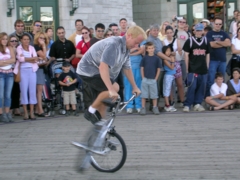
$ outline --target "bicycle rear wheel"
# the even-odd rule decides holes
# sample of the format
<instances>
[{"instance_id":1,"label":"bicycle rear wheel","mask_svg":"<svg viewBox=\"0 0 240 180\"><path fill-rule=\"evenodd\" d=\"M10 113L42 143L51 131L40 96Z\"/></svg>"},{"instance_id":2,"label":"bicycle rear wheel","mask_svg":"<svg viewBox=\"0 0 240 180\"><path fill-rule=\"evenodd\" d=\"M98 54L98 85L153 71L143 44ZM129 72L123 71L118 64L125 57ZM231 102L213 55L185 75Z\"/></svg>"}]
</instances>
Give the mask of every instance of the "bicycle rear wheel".
<instances>
[{"instance_id":1,"label":"bicycle rear wheel","mask_svg":"<svg viewBox=\"0 0 240 180\"><path fill-rule=\"evenodd\" d=\"M119 170L124 164L126 160L127 155L127 151L125 143L119 134L118 135L115 131L113 132L109 132L106 137L104 144L105 149L103 150L107 152L106 155L100 155L93 153L91 155L91 165L97 170L101 172L115 172Z\"/></svg>"}]
</instances>

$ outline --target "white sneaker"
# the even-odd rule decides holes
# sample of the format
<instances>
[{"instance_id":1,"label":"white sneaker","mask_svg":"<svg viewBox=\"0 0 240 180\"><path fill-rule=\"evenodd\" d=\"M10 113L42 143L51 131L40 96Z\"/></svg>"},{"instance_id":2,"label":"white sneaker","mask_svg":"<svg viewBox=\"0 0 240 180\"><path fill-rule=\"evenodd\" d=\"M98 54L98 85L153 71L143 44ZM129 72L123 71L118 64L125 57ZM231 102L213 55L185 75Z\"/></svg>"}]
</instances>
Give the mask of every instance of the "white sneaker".
<instances>
[{"instance_id":1,"label":"white sneaker","mask_svg":"<svg viewBox=\"0 0 240 180\"><path fill-rule=\"evenodd\" d=\"M138 108L136 109L137 113L140 113L141 109L142 108Z\"/></svg>"},{"instance_id":2,"label":"white sneaker","mask_svg":"<svg viewBox=\"0 0 240 180\"><path fill-rule=\"evenodd\" d=\"M171 111L170 109L171 112L176 112L178 110L172 106L170 106Z\"/></svg>"},{"instance_id":3,"label":"white sneaker","mask_svg":"<svg viewBox=\"0 0 240 180\"><path fill-rule=\"evenodd\" d=\"M164 109L165 111L170 112L171 112L171 106L167 107L165 105Z\"/></svg>"},{"instance_id":4,"label":"white sneaker","mask_svg":"<svg viewBox=\"0 0 240 180\"><path fill-rule=\"evenodd\" d=\"M184 112L189 112L190 110L188 106L184 106L183 111Z\"/></svg>"},{"instance_id":5,"label":"white sneaker","mask_svg":"<svg viewBox=\"0 0 240 180\"><path fill-rule=\"evenodd\" d=\"M134 111L133 110L132 108L128 108L127 111L128 114L130 114Z\"/></svg>"},{"instance_id":6,"label":"white sneaker","mask_svg":"<svg viewBox=\"0 0 240 180\"><path fill-rule=\"evenodd\" d=\"M198 111L201 112L206 110L203 108L204 107L199 104L196 104L193 108L194 111Z\"/></svg>"}]
</instances>

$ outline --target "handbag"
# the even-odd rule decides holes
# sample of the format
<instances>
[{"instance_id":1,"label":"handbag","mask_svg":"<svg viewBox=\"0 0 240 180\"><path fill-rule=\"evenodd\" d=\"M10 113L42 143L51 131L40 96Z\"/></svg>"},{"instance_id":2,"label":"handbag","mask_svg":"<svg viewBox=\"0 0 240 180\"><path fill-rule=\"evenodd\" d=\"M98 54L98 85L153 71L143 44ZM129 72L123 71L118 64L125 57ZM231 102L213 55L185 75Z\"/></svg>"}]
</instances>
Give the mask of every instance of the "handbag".
<instances>
[{"instance_id":1,"label":"handbag","mask_svg":"<svg viewBox=\"0 0 240 180\"><path fill-rule=\"evenodd\" d=\"M14 74L14 82L20 83L19 82L21 81L20 70L20 63L19 61L18 73L16 74Z\"/></svg>"}]
</instances>

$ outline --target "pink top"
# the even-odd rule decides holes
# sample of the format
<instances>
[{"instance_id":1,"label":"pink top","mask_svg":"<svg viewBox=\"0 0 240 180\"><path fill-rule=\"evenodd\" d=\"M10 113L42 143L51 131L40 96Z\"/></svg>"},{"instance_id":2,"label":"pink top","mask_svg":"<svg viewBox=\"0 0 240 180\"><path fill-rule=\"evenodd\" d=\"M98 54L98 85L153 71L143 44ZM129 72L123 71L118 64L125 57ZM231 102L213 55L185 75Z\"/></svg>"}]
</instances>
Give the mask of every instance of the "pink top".
<instances>
[{"instance_id":1,"label":"pink top","mask_svg":"<svg viewBox=\"0 0 240 180\"><path fill-rule=\"evenodd\" d=\"M22 46L23 45L19 45L17 48L17 61L13 72L15 73L13 74L17 74L19 69L19 65L20 63L18 62L25 62L25 57L20 55L23 55L23 50L24 50ZM33 57L37 57L37 54L34 47L30 45L29 46L29 52L32 56ZM32 64L33 72L36 72L37 71L39 67L37 63L30 63Z\"/></svg>"}]
</instances>

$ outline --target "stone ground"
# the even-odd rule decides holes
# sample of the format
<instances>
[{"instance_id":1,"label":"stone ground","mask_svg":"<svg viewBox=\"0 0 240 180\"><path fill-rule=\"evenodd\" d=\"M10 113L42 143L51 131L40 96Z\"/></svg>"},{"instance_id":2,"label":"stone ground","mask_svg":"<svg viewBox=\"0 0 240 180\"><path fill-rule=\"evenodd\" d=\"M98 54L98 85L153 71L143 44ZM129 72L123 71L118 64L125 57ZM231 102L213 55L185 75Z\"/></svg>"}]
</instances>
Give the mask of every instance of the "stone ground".
<instances>
[{"instance_id":1,"label":"stone ground","mask_svg":"<svg viewBox=\"0 0 240 180\"><path fill-rule=\"evenodd\" d=\"M112 173L101 173L91 167L86 173L82 174L75 171L74 166L80 150L70 145L71 140L80 141L84 135L91 126L89 122L84 119L82 114L78 117L71 116L67 117L58 115L52 118L39 118L34 121L23 121L18 117L14 123L8 124L0 123L0 180L73 180L77 179L90 180L101 180L105 179L112 180L178 180L182 179L193 180L199 179L232 180L240 180L240 114L239 109L228 111L211 112L207 111L203 113L192 112L185 114L179 108L177 113L163 113L158 116L152 115L149 111L146 116L140 116L136 114L129 115L124 112L119 115L115 122L117 132L121 135L127 144L128 156L125 164L118 172Z\"/></svg>"}]
</instances>

